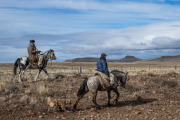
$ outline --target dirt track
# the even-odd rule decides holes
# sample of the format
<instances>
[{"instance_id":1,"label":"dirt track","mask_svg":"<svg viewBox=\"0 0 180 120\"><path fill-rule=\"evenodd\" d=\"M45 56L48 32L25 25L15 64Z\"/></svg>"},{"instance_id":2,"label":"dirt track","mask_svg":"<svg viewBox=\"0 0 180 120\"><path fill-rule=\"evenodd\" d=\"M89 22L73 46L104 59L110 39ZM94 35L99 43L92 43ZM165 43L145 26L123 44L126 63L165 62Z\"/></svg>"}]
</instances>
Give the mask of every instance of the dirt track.
<instances>
[{"instance_id":1,"label":"dirt track","mask_svg":"<svg viewBox=\"0 0 180 120\"><path fill-rule=\"evenodd\" d=\"M180 118L180 75L175 73L163 75L145 74L140 74L135 76L131 76L131 78L128 82L126 88L119 88L120 96L118 104L110 107L107 106L107 92L98 92L97 102L103 107L100 109L96 109L91 100L92 97L90 93L84 96L84 97L77 106L77 110L73 112L72 107L76 99L76 94L81 83L83 78L82 76L64 77L65 78L60 77L51 81L42 81L27 83L29 82L17 83L9 83L4 87L4 91L0 92L0 119L5 120L18 119L52 119L65 119L69 120L74 119L80 119L84 120L89 119L95 120L97 119L101 120L105 119L116 120L146 120L144 119L151 120L179 120ZM71 99L72 103L66 106L68 110L67 112L57 112L53 113L47 111L48 107L46 104L46 99L49 94L56 96L56 98ZM112 91L111 96L115 99L115 95Z\"/></svg>"}]
</instances>

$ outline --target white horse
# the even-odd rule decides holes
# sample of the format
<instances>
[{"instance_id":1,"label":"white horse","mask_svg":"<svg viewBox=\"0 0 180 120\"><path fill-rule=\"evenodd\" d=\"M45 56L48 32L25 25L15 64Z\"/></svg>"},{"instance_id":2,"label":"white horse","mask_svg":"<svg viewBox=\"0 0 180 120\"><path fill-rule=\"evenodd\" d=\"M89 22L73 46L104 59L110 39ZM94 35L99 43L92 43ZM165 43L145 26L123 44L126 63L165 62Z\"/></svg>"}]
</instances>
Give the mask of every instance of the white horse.
<instances>
[{"instance_id":1,"label":"white horse","mask_svg":"<svg viewBox=\"0 0 180 120\"><path fill-rule=\"evenodd\" d=\"M16 75L18 66L20 68L19 75L19 82L22 82L21 78L21 74L23 73L28 69L39 69L39 71L36 76L35 79L36 82L39 75L42 70L45 72L48 77L49 80L49 76L48 73L46 69L47 64L49 59L52 60L56 60L56 56L55 55L54 50L50 49L50 50L46 52L43 54L42 55L42 59L43 57L42 61L41 66L35 65L31 63L29 57L25 56L17 59L14 64L14 75Z\"/></svg>"},{"instance_id":2,"label":"white horse","mask_svg":"<svg viewBox=\"0 0 180 120\"><path fill-rule=\"evenodd\" d=\"M95 75L97 76L88 77L90 78L85 78L81 84L81 85L77 94L77 98L78 97L75 104L74 105L74 109L76 109L76 108L78 104L78 103L83 96L89 91L92 93L93 97L93 99L92 100L95 105L95 106L99 108L100 107L96 102L97 91L107 91L108 95L108 106L112 105L110 103L111 96L110 95L111 90L113 90L117 95L117 96L114 102L115 102L115 105L118 101L119 95L118 89L117 91L118 84L121 84L122 87L125 87L126 83L126 81L130 79L130 76L129 78L128 73L126 73L116 70L114 70L110 72L110 81L112 82L110 82L112 86L112 89L107 89L107 88L105 89L100 83L99 76Z\"/></svg>"}]
</instances>

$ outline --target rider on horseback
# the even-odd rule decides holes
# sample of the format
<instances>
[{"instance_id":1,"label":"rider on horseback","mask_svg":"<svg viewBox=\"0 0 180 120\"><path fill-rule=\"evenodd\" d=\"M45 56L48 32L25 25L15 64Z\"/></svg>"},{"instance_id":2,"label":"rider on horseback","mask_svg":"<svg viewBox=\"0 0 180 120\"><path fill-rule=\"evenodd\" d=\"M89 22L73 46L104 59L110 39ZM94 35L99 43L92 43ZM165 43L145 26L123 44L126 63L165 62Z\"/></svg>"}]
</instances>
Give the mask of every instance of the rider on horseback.
<instances>
[{"instance_id":1,"label":"rider on horseback","mask_svg":"<svg viewBox=\"0 0 180 120\"><path fill-rule=\"evenodd\" d=\"M102 53L101 56L96 65L97 65L97 70L96 68L97 72L96 70L95 75L100 75L103 80L104 83L103 83L106 88L111 89L112 88L110 82L110 78L109 74L108 67L106 60L106 56L108 56L104 53Z\"/></svg>"},{"instance_id":2,"label":"rider on horseback","mask_svg":"<svg viewBox=\"0 0 180 120\"><path fill-rule=\"evenodd\" d=\"M30 40L30 43L27 50L28 50L29 57L32 63L37 63L38 61L38 54L42 51L38 51L34 43L35 43L35 40Z\"/></svg>"}]
</instances>

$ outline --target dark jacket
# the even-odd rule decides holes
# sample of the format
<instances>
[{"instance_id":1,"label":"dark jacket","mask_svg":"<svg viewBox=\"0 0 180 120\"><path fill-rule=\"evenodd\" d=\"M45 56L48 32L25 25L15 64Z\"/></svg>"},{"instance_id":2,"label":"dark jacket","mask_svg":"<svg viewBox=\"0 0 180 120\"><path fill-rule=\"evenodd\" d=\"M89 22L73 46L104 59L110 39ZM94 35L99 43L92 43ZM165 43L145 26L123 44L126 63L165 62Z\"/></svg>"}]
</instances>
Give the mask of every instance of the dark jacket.
<instances>
[{"instance_id":1,"label":"dark jacket","mask_svg":"<svg viewBox=\"0 0 180 120\"><path fill-rule=\"evenodd\" d=\"M29 44L27 51L28 50L29 57L31 55L35 55L36 53L36 46L34 45Z\"/></svg>"},{"instance_id":2,"label":"dark jacket","mask_svg":"<svg viewBox=\"0 0 180 120\"><path fill-rule=\"evenodd\" d=\"M101 57L98 61L96 65L97 65L97 71L104 73L109 76L108 66L106 60L106 59Z\"/></svg>"}]
</instances>

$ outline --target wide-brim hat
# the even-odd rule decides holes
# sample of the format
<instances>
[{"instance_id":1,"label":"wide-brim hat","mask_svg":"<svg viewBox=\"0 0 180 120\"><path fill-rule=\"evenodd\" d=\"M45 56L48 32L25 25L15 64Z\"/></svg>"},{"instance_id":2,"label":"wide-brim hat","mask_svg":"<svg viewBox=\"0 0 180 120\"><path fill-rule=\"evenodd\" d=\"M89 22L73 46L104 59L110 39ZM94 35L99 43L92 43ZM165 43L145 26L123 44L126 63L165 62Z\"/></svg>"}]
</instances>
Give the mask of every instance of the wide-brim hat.
<instances>
[{"instance_id":1,"label":"wide-brim hat","mask_svg":"<svg viewBox=\"0 0 180 120\"><path fill-rule=\"evenodd\" d=\"M35 42L35 40L30 40L30 43Z\"/></svg>"},{"instance_id":2,"label":"wide-brim hat","mask_svg":"<svg viewBox=\"0 0 180 120\"><path fill-rule=\"evenodd\" d=\"M104 53L102 53L101 56L108 56Z\"/></svg>"}]
</instances>

